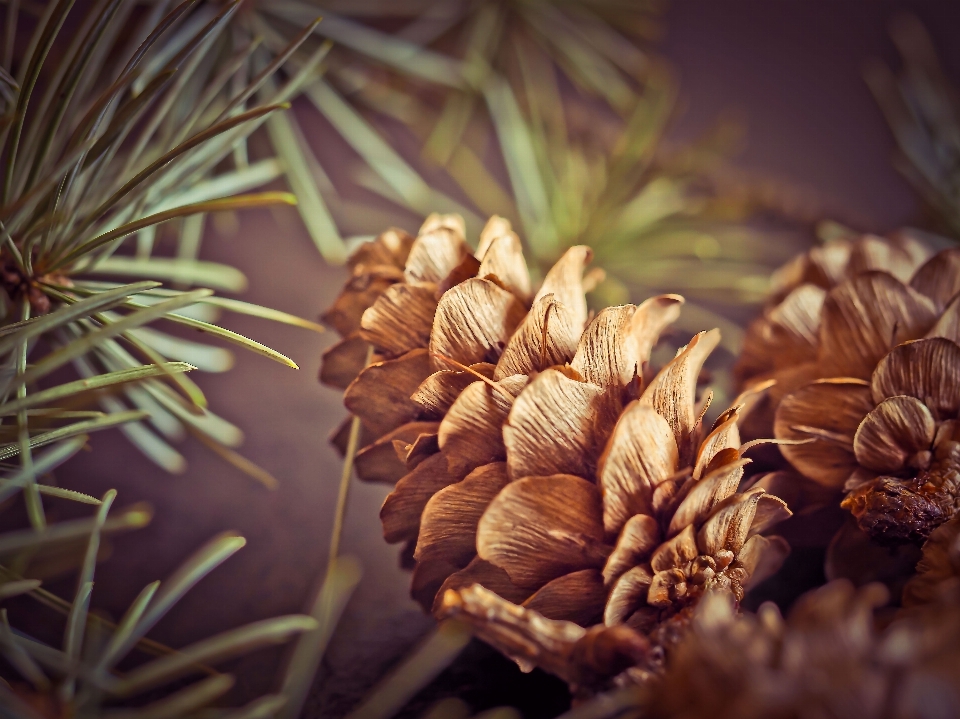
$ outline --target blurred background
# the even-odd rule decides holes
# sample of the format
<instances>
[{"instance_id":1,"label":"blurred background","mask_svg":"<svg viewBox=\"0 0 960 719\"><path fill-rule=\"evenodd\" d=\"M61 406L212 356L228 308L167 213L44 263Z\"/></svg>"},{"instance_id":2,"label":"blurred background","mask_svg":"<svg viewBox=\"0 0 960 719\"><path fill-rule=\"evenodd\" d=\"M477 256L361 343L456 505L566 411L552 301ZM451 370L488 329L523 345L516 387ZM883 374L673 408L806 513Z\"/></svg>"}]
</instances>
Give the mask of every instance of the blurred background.
<instances>
[{"instance_id":1,"label":"blurred background","mask_svg":"<svg viewBox=\"0 0 960 719\"><path fill-rule=\"evenodd\" d=\"M766 265L725 268L726 273L760 275L813 241L817 221L831 219L855 230L884 233L904 225L935 226L920 197L894 166L895 139L863 77L865 62L876 58L897 69L902 62L887 32L890 19L906 10L916 15L930 33L946 75L960 80L960 48L955 41L960 5L954 2L754 0L674 0L660 12L645 14L642 45L667 62L678 93L661 145L663 158L683 164L682 148L704 141L723 159L709 162L709 198L733 189L735 210L722 209L711 222L744 221ZM155 508L152 524L115 542L97 582L96 609L117 618L144 584L169 574L197 546L221 530L234 529L247 538L246 547L197 586L153 631L154 639L176 647L245 622L307 609L324 571L342 461L327 440L345 418L340 392L317 383L321 352L337 339L332 331L319 335L249 317L229 316L225 326L281 351L300 365L299 372L242 352L229 372L203 377L203 387L213 406L245 432L244 454L279 480L278 489L267 490L196 443L182 448L189 469L173 477L148 461L118 433L98 433L89 442L94 451L79 455L58 472L59 484L98 496L113 486L121 488L122 505L144 500ZM303 716L340 717L435 624L407 597L408 574L399 567L397 548L383 543L377 511L390 488L353 482L340 552L358 557L365 572L328 649ZM200 258L237 266L250 280L242 299L314 320L333 301L347 276L344 267L324 261L296 209L240 210L236 227L228 221L206 222ZM329 203L344 243L393 223L415 235L423 215L412 202L390 201L380 179L365 176L362 160L335 113L321 114L308 98L298 98L291 109L305 141L343 204ZM542 702L534 689L552 682L544 676L528 677L481 647L471 646L464 657L415 699L409 714L456 690L475 710L507 703L530 716L553 716L565 707ZM481 216L485 214L452 175L436 171L418 155L416 139L400 121L358 101L359 112L439 191ZM754 305L724 301L728 286L710 288L696 278L694 264L674 268L702 292L691 323L706 327L713 311L734 329L755 311L763 286L741 281L737 288ZM248 699L270 689L283 649L256 652L230 668L240 679L233 692ZM619 301L656 288L647 276L612 279L604 297ZM604 126L610 108L584 102L574 115L580 132ZM610 248L611 263L643 257L644 246L624 244ZM502 186L509 186L511 168L495 158L486 164ZM419 96L432 112L442 113L449 98L426 91ZM400 20L372 15L361 21L391 32ZM250 140L251 157L268 152L267 132ZM45 586L67 597L73 591L71 578ZM632 23L630 3L605 11ZM340 72L337 87L353 100L345 86L350 72ZM540 256L546 261L552 253L549 237ZM350 53L331 63L349 68ZM396 87L395 79L386 74L383 87Z\"/></svg>"}]
</instances>

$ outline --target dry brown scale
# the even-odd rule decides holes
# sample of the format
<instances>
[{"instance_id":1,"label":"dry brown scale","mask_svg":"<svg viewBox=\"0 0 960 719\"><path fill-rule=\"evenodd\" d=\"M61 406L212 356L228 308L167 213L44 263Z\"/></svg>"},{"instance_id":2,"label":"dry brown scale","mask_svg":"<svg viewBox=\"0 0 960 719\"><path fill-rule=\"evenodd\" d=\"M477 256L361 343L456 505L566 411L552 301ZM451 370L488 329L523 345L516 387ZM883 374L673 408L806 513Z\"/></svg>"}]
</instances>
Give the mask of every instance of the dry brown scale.
<instances>
[{"instance_id":1,"label":"dry brown scale","mask_svg":"<svg viewBox=\"0 0 960 719\"><path fill-rule=\"evenodd\" d=\"M360 478L397 483L380 512L386 540L413 546L412 594L426 609L445 614L444 598L478 583L522 615L525 610L578 627L624 625L642 632L654 658L708 589L725 589L738 601L749 587L774 573L789 551L785 541L762 533L791 514L783 501L765 491L763 480L741 487L745 464L737 424L752 398L742 397L709 428L702 423L710 395L697 402L697 381L702 365L720 339L717 330L699 333L659 373L643 375L659 335L679 314L682 298L675 295L656 296L641 304L607 308L588 318L582 273L591 253L584 247L572 247L548 273L534 294L518 240L505 221L494 217L483 231L476 254L468 248L457 218L430 217L415 240L393 231L360 248L350 263L354 274L327 318L346 338L325 355L321 377L340 386L364 364L361 341L373 344L375 361L347 385L344 404L361 419L367 442L356 458ZM481 636L517 657L491 622Z\"/></svg>"}]
</instances>

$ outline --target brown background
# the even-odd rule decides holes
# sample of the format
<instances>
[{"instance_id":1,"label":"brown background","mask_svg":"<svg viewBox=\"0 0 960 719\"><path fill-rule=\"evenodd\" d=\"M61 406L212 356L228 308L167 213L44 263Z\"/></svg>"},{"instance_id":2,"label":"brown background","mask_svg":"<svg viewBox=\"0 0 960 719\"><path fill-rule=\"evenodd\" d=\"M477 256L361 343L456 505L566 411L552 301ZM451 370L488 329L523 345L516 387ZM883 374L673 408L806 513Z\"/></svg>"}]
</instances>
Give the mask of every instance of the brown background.
<instances>
[{"instance_id":1,"label":"brown background","mask_svg":"<svg viewBox=\"0 0 960 719\"><path fill-rule=\"evenodd\" d=\"M340 464L325 439L344 416L338 393L316 384L320 353L335 338L228 315L225 325L286 353L301 365L299 373L247 353L237 353L237 365L230 373L200 378L214 408L246 430L244 453L281 480L279 491L267 492L193 443L182 448L191 465L185 475L171 478L142 459L116 432L93 438L95 452L74 460L59 476L65 486L97 494L116 486L119 506L146 499L157 511L151 527L126 537L98 574L93 604L116 616L146 582L167 576L196 546L223 529L236 529L248 539L247 546L193 590L155 630L154 637L175 647L247 621L304 609L324 566ZM893 142L859 74L862 61L871 55L897 61L884 26L896 8L913 7L932 33L951 76L960 78L960 47L956 43L960 4L952 1L908 3L855 0L678 0L666 16L667 34L661 49L680 71L685 109L674 130L675 138L690 137L707 128L722 110L736 109L749 121L748 145L738 159L739 166L812 187L865 229L885 230L916 218L915 196L889 164ZM366 574L336 637L323 674L329 680L310 702L310 715L340 714L360 691L431 624L406 597L406 575L397 566L396 549L382 543L377 512L387 489L354 483L342 549L361 558ZM325 266L294 216L252 212L242 215L242 232L232 238L208 233L202 257L236 264L251 280L244 299L313 318L334 298L345 274ZM263 652L237 665L244 696L270 688L279 654ZM298 113L326 157L342 165L349 157L314 114L299 106Z\"/></svg>"}]
</instances>

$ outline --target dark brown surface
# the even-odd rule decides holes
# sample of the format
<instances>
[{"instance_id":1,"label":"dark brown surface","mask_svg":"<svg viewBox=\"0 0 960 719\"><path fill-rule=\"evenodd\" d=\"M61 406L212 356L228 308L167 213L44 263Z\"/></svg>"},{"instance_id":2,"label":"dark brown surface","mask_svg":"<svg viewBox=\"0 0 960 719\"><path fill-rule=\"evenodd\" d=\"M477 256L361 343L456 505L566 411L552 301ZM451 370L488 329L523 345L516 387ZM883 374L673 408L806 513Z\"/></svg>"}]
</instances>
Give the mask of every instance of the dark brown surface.
<instances>
[{"instance_id":1,"label":"dark brown surface","mask_svg":"<svg viewBox=\"0 0 960 719\"><path fill-rule=\"evenodd\" d=\"M827 205L863 226L856 228L884 231L916 219L916 200L909 187L890 163L894 142L861 76L866 59L879 57L896 69L900 60L887 34L888 21L898 12L910 10L922 20L932 37L949 76L960 79L960 53L954 35L960 21L960 4L947 0L908 2L889 0L779 0L773 3L762 0L676 0L667 16L667 33L661 49L679 70L686 113L673 128L675 137L691 137L707 129L722 111L732 110L747 121L746 149L739 155L737 165L774 178L798 183L825 199Z\"/></svg>"},{"instance_id":2,"label":"dark brown surface","mask_svg":"<svg viewBox=\"0 0 960 719\"><path fill-rule=\"evenodd\" d=\"M165 577L199 544L223 529L239 530L249 544L202 583L159 625L153 636L175 647L256 618L304 609L324 563L340 465L325 438L344 416L338 393L316 384L320 353L335 338L228 315L225 325L287 353L303 367L298 372L241 351L231 373L200 378L214 408L241 426L248 435L242 451L281 480L277 492L266 491L192 442L184 450L191 465L185 475L171 478L142 459L117 433L97 435L92 442L95 452L76 459L59 475L64 486L98 494L113 486L119 490L118 507L144 498L156 508L156 517L150 528L127 536L98 574L93 603L116 616L146 582ZM743 167L796 181L819 191L869 229L884 230L913 219L917 207L912 193L889 164L892 140L859 75L863 59L874 54L896 60L883 26L898 3L858 1L679 0L667 17L668 31L663 48L680 70L687 109L676 128L676 137L688 137L708 127L724 108L739 109L749 122L749 143L739 162ZM431 623L406 596L407 577L396 564L397 549L383 544L377 514L387 488L354 483L342 551L360 556L366 574L330 651L324 679L309 705L309 716L336 716ZM313 318L333 299L344 276L340 269L326 267L291 212L280 225L269 212L242 214L242 232L234 238L208 234L202 257L238 265L251 280L245 299ZM960 77L960 48L952 41L960 4L945 0L913 4L932 32L953 76ZM270 687L279 653L261 653L243 662L241 692L247 696ZM510 698L479 690L469 660L428 693L437 698L469 685L476 705ZM324 155L343 164L348 155L318 123L313 141L324 144Z\"/></svg>"}]
</instances>

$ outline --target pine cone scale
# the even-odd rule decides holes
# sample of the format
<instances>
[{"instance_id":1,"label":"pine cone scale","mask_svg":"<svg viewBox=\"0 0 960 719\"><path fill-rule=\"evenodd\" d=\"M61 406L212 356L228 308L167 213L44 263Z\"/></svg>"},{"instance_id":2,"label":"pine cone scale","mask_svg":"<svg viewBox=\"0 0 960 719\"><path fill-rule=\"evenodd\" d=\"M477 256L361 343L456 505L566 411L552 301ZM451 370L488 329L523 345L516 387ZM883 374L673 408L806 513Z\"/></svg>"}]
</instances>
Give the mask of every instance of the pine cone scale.
<instances>
[{"instance_id":1,"label":"pine cone scale","mask_svg":"<svg viewBox=\"0 0 960 719\"><path fill-rule=\"evenodd\" d=\"M595 485L578 477L560 474L546 477L526 477L509 483L488 506L479 523L476 541L478 557L504 569L513 583L520 587L536 589L564 574L584 569L602 567L610 550L604 543L601 497Z\"/></svg>"},{"instance_id":2,"label":"pine cone scale","mask_svg":"<svg viewBox=\"0 0 960 719\"><path fill-rule=\"evenodd\" d=\"M936 310L931 300L883 272L871 271L854 277L830 291L824 303L820 339L819 363L826 376L847 376L867 379L880 359L894 346L904 341L923 337L936 322Z\"/></svg>"},{"instance_id":3,"label":"pine cone scale","mask_svg":"<svg viewBox=\"0 0 960 719\"><path fill-rule=\"evenodd\" d=\"M479 521L490 503L508 483L505 464L501 462L481 466L469 474L461 481L441 489L429 499L423 511L414 557L419 562L442 560L455 565L457 569L463 569L477 555L475 538Z\"/></svg>"},{"instance_id":4,"label":"pine cone scale","mask_svg":"<svg viewBox=\"0 0 960 719\"><path fill-rule=\"evenodd\" d=\"M360 418L365 427L377 435L382 435L418 418L422 408L409 398L431 371L429 356L424 349L414 349L400 357L371 364L363 370L344 392L344 404L349 411Z\"/></svg>"},{"instance_id":5,"label":"pine cone scale","mask_svg":"<svg viewBox=\"0 0 960 719\"><path fill-rule=\"evenodd\" d=\"M813 481L839 489L858 466L853 451L853 440L860 422L873 406L869 387L859 379L837 379L828 381L820 380L807 385L782 400L777 410L774 426L775 435L779 438L797 441L814 439L807 444L782 445L780 450L790 463Z\"/></svg>"},{"instance_id":6,"label":"pine cone scale","mask_svg":"<svg viewBox=\"0 0 960 719\"><path fill-rule=\"evenodd\" d=\"M652 513L653 493L657 486L674 475L679 463L679 455L673 431L665 419L651 407L639 401L635 401L621 414L605 451L599 462L598 479L604 494L604 525L608 535L616 535L632 516Z\"/></svg>"}]
</instances>

